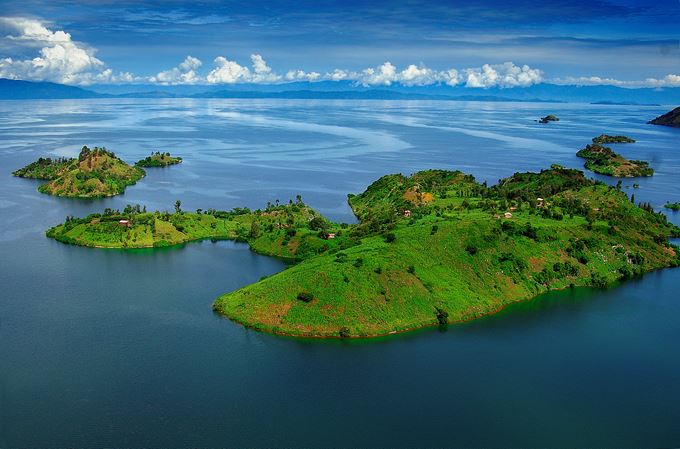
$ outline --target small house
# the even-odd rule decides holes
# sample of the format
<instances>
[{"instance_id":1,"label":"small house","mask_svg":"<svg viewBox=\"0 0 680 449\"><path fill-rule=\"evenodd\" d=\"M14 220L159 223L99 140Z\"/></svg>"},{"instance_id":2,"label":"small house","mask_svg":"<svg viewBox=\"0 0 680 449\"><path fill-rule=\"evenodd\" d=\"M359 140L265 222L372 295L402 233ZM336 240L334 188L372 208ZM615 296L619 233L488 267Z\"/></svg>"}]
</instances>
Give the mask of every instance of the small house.
<instances>
[{"instance_id":1,"label":"small house","mask_svg":"<svg viewBox=\"0 0 680 449\"><path fill-rule=\"evenodd\" d=\"M127 227L131 226L130 225L130 221L128 220L123 219L119 220L119 225Z\"/></svg>"},{"instance_id":2,"label":"small house","mask_svg":"<svg viewBox=\"0 0 680 449\"><path fill-rule=\"evenodd\" d=\"M536 199L536 206L540 208L544 207L545 205L545 201L544 199L539 197L539 198Z\"/></svg>"},{"instance_id":3,"label":"small house","mask_svg":"<svg viewBox=\"0 0 680 449\"><path fill-rule=\"evenodd\" d=\"M411 217L412 212L409 210L404 210L403 215L403 216L409 218L407 217Z\"/></svg>"},{"instance_id":4,"label":"small house","mask_svg":"<svg viewBox=\"0 0 680 449\"><path fill-rule=\"evenodd\" d=\"M505 212L504 215L505 218L508 219L512 218L513 216L514 215L510 212Z\"/></svg>"},{"instance_id":5,"label":"small house","mask_svg":"<svg viewBox=\"0 0 680 449\"><path fill-rule=\"evenodd\" d=\"M334 233L328 233L327 235L327 239L334 239L336 236L336 234Z\"/></svg>"}]
</instances>

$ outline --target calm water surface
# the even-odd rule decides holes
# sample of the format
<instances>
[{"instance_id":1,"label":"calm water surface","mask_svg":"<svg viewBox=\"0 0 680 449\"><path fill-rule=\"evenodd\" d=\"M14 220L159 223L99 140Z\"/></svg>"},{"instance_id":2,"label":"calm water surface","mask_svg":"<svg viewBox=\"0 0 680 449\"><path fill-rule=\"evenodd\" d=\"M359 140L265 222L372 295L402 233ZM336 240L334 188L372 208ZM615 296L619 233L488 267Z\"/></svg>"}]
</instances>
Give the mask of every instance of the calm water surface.
<instances>
[{"instance_id":1,"label":"calm water surface","mask_svg":"<svg viewBox=\"0 0 680 449\"><path fill-rule=\"evenodd\" d=\"M189 100L82 100L74 101L0 101L0 447L415 447L656 447L680 445L680 325L680 270L662 270L605 292L586 289L552 293L474 323L369 341L316 341L282 338L250 331L213 314L210 305L217 296L286 268L278 261L251 253L244 244L201 242L166 250L115 251L72 247L44 238L44 230L70 216L141 203L152 209L169 209L180 198L184 209L258 207L277 199L285 201L300 193L307 202L334 220L352 222L345 194L360 191L382 174L436 168L461 169L491 183L516 171L539 170L555 162L575 168L583 165L574 153L595 135L621 133L637 138L638 143L616 148L628 157L650 160L657 172L653 178L624 182L625 190L659 209L667 201L680 201L680 131L644 124L670 107L612 106L560 104L364 101ZM54 198L37 193L39 182L10 177L9 173L42 155L75 156L82 144L106 146L131 163L158 149L183 156L182 166L147 171L149 176L117 198L88 201ZM548 113L556 113L562 121L540 126L532 120ZM680 215L669 212L669 219L680 225Z\"/></svg>"}]
</instances>

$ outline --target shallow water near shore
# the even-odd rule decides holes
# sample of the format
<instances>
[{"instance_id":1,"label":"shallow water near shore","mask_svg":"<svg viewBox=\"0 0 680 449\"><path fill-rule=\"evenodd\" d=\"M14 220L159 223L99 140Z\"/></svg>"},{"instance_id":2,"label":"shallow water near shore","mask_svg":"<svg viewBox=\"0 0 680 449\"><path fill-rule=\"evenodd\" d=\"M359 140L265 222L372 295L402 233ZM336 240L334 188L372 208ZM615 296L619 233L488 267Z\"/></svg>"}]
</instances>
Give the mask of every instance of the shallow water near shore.
<instances>
[{"instance_id":1,"label":"shallow water near shore","mask_svg":"<svg viewBox=\"0 0 680 449\"><path fill-rule=\"evenodd\" d=\"M624 190L660 210L666 201L680 201L680 131L644 124L670 107L471 102L255 100L123 100L0 101L0 341L0 447L223 447L481 447L664 447L680 445L680 300L680 269L660 270L608 290L576 289L550 293L473 322L375 339L350 341L297 339L257 333L214 314L210 308L215 297L286 268L282 261L253 254L243 243L202 241L170 249L123 251L74 247L46 239L43 231L71 216L137 203L168 211L179 198L185 210L247 206L253 208L301 194L307 203L335 221L354 221L345 194L359 192L382 174L434 168L461 169L491 183L514 172L546 168L552 163L582 168L575 152L600 133L629 135L639 142L614 148L629 158L649 160L657 172L653 178L623 180ZM120 196L98 200L69 200L42 195L36 189L40 182L10 177L9 173L41 156L74 156L84 144L106 146L131 163L159 149L184 157L182 165L147 170L148 176ZM550 112L562 121L541 126L532 120ZM680 225L680 213L667 211L670 220Z\"/></svg>"}]
</instances>

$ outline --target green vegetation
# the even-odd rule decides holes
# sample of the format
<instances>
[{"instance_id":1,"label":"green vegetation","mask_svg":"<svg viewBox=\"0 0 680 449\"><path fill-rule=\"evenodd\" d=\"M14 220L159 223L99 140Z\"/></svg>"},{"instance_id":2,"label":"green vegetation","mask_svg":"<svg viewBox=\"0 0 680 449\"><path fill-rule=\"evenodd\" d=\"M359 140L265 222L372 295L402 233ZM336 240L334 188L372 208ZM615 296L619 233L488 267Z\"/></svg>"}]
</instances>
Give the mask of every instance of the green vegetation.
<instances>
[{"instance_id":1,"label":"green vegetation","mask_svg":"<svg viewBox=\"0 0 680 449\"><path fill-rule=\"evenodd\" d=\"M13 172L12 175L17 177L47 180L53 180L62 174L75 159L69 158L57 158L59 159L44 158L40 157L38 160L20 169Z\"/></svg>"},{"instance_id":2,"label":"green vegetation","mask_svg":"<svg viewBox=\"0 0 680 449\"><path fill-rule=\"evenodd\" d=\"M151 155L135 163L136 166L141 167L163 167L178 164L182 162L182 157L174 157L170 155L170 153L166 152L162 153L157 151L151 153Z\"/></svg>"},{"instance_id":3,"label":"green vegetation","mask_svg":"<svg viewBox=\"0 0 680 449\"><path fill-rule=\"evenodd\" d=\"M609 147L603 146L597 143L593 143L578 151L576 155L587 160L585 164L586 168L600 174L617 177L629 177L652 176L654 171L646 161L634 160L628 160L621 155L615 152Z\"/></svg>"},{"instance_id":4,"label":"green vegetation","mask_svg":"<svg viewBox=\"0 0 680 449\"><path fill-rule=\"evenodd\" d=\"M637 207L618 189L586 179L580 171L555 166L540 173L518 173L489 189L462 172L424 171L410 177L391 175L382 177L361 194L348 199L361 222L347 228L356 243L348 248L331 248L282 272L219 298L213 306L219 313L258 330L300 336L347 337L382 335L421 327L469 320L494 312L515 301L526 300L549 290L580 286L605 287L620 280L652 270L680 264L679 250L666 240L680 231L648 207Z\"/></svg>"},{"instance_id":5,"label":"green vegetation","mask_svg":"<svg viewBox=\"0 0 680 449\"><path fill-rule=\"evenodd\" d=\"M62 159L54 160L41 158L37 161L19 170L15 171L14 175L18 176L49 180L49 182L37 188L40 192L56 196L90 198L110 196L122 193L127 186L134 184L145 175L144 169L130 166L106 149L96 147L91 150L84 145L77 159Z\"/></svg>"},{"instance_id":6,"label":"green vegetation","mask_svg":"<svg viewBox=\"0 0 680 449\"><path fill-rule=\"evenodd\" d=\"M550 114L546 116L539 119L539 123L546 124L553 121L559 121L559 118L556 116L552 114Z\"/></svg>"},{"instance_id":7,"label":"green vegetation","mask_svg":"<svg viewBox=\"0 0 680 449\"><path fill-rule=\"evenodd\" d=\"M174 212L146 212L144 208L129 206L122 212L109 210L80 219L72 218L46 232L48 236L63 242L88 246L123 248L168 246L199 239L232 239L248 242L254 251L299 262L286 270L217 299L213 310L257 330L297 336L340 337L373 336L469 320L495 312L513 302L527 300L549 290L581 286L606 287L621 280L656 269L680 265L680 249L668 243L668 236L680 236L680 230L647 205L635 206L621 190L585 178L582 172L555 165L539 173L518 173L490 187L459 171L427 170L410 176L388 175L377 180L361 195L348 195L349 202L360 222L354 225L332 224L299 200L284 205L270 204L263 210L237 209L230 211L183 212L178 200Z\"/></svg>"},{"instance_id":8,"label":"green vegetation","mask_svg":"<svg viewBox=\"0 0 680 449\"><path fill-rule=\"evenodd\" d=\"M635 143L635 140L626 136L620 135L614 136L603 134L599 136L592 139L593 144L607 144L628 143Z\"/></svg>"},{"instance_id":9,"label":"green vegetation","mask_svg":"<svg viewBox=\"0 0 680 449\"><path fill-rule=\"evenodd\" d=\"M665 204L664 207L675 211L680 211L680 202L671 203L669 202Z\"/></svg>"},{"instance_id":10,"label":"green vegetation","mask_svg":"<svg viewBox=\"0 0 680 449\"><path fill-rule=\"evenodd\" d=\"M106 248L133 248L166 247L204 239L230 239L249 243L252 249L259 253L294 261L304 259L329 250L341 248L355 244L340 226L330 224L300 200L283 205L271 204L264 210L235 209L230 211L198 210L194 213L181 211L181 201L175 202L175 212L147 212L145 207L130 204L123 211L107 209L101 214L92 214L83 218L68 217L64 223L47 230L47 236L66 243L84 246ZM323 231L313 225L319 219L324 221Z\"/></svg>"}]
</instances>

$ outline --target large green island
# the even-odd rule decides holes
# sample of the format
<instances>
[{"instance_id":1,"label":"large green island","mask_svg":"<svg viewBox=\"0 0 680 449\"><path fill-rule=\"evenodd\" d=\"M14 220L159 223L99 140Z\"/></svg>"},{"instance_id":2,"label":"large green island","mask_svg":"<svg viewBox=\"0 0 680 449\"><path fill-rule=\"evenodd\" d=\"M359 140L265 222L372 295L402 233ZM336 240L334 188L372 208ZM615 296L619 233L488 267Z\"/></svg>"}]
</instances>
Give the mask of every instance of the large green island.
<instances>
[{"instance_id":1,"label":"large green island","mask_svg":"<svg viewBox=\"0 0 680 449\"><path fill-rule=\"evenodd\" d=\"M63 158L57 159L41 158L25 167L14 172L14 176L29 178L48 180L49 182L40 186L38 190L43 193L62 197L95 198L111 196L123 193L127 186L132 185L146 175L143 169L129 165L117 157L114 153L103 148L94 147L92 150L85 145L81 150L78 158Z\"/></svg>"},{"instance_id":2,"label":"large green island","mask_svg":"<svg viewBox=\"0 0 680 449\"><path fill-rule=\"evenodd\" d=\"M360 223L349 225L332 224L301 201L269 205L265 210L247 210L182 212L178 201L174 212L148 212L136 205L121 212L110 210L81 219L69 217L66 222L47 231L47 236L71 244L112 248L161 247L201 239L233 239L248 242L254 251L298 262L286 270L216 299L213 310L251 328L285 335L316 337L364 337L390 334L428 326L466 321L496 312L511 303L530 299L549 290L581 286L603 287L652 270L680 265L680 249L667 241L670 236L680 236L680 230L647 205L635 206L621 190L586 178L581 171L554 166L539 173L518 173L490 187L459 171L427 170L411 176L387 175L372 183L362 195L349 195L349 202Z\"/></svg>"}]
</instances>

